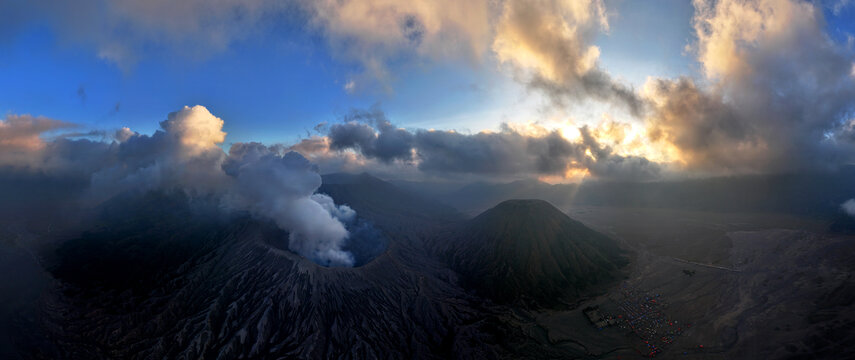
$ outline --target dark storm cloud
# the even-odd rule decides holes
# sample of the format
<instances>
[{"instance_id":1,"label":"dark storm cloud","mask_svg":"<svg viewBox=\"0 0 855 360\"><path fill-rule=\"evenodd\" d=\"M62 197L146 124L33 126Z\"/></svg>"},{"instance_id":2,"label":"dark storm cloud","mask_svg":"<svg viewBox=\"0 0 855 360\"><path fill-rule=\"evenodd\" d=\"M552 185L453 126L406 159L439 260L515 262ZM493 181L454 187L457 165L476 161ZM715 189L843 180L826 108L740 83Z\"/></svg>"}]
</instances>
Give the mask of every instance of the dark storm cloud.
<instances>
[{"instance_id":1,"label":"dark storm cloud","mask_svg":"<svg viewBox=\"0 0 855 360\"><path fill-rule=\"evenodd\" d=\"M654 141L665 141L679 148L682 156L691 169L719 168L724 169L736 169L748 162L764 162L767 155L763 150L766 146L764 135L755 125L743 118L731 105L726 103L722 95L700 89L695 84L693 80L684 77L674 80L655 79L648 82L646 92L656 100L656 114L648 120L648 135Z\"/></svg>"},{"instance_id":2,"label":"dark storm cloud","mask_svg":"<svg viewBox=\"0 0 855 360\"><path fill-rule=\"evenodd\" d=\"M527 85L532 88L541 91L550 98L553 103L563 107L583 100L587 98L591 98L624 106L633 116L639 117L644 114L645 102L632 87L615 81L608 73L600 69L593 69L576 78L558 82L536 75L527 80Z\"/></svg>"},{"instance_id":3,"label":"dark storm cloud","mask_svg":"<svg viewBox=\"0 0 855 360\"><path fill-rule=\"evenodd\" d=\"M332 148L337 150L349 148L358 148L368 153L373 153L374 146L377 136L373 127L367 124L355 122L348 122L341 124L336 124L330 127L329 134Z\"/></svg>"},{"instance_id":4,"label":"dark storm cloud","mask_svg":"<svg viewBox=\"0 0 855 360\"><path fill-rule=\"evenodd\" d=\"M416 150L420 158L419 169L430 172L501 174L527 173L536 174L549 174L560 173L567 169L568 161L579 159L585 156L584 149L580 144L573 144L565 140L555 131L544 137L532 137L523 135L506 127L500 133L481 133L470 135L447 131L439 131L417 130L416 135Z\"/></svg>"},{"instance_id":5,"label":"dark storm cloud","mask_svg":"<svg viewBox=\"0 0 855 360\"><path fill-rule=\"evenodd\" d=\"M351 148L357 149L367 156L387 162L397 159L408 160L412 159L411 151L413 139L413 135L409 132L394 126L376 106L367 111L355 110L345 117L345 123L330 125L328 136L330 140L330 148L336 150Z\"/></svg>"},{"instance_id":6,"label":"dark storm cloud","mask_svg":"<svg viewBox=\"0 0 855 360\"><path fill-rule=\"evenodd\" d=\"M586 125L579 129L582 138L582 142L591 152L594 157L587 157L583 158L585 165L591 174L607 179L630 180L646 180L659 178L662 174L662 170L659 164L650 161L644 157L632 156L621 156L613 154L613 150L609 147L601 144L593 137L590 130Z\"/></svg>"},{"instance_id":7,"label":"dark storm cloud","mask_svg":"<svg viewBox=\"0 0 855 360\"><path fill-rule=\"evenodd\" d=\"M581 79L582 86L589 95L602 100L610 100L623 105L628 109L631 114L637 117L643 115L645 108L645 103L631 86L618 82L607 72L601 69L596 69L585 74Z\"/></svg>"},{"instance_id":8,"label":"dark storm cloud","mask_svg":"<svg viewBox=\"0 0 855 360\"><path fill-rule=\"evenodd\" d=\"M570 170L587 170L595 176L606 179L627 178L645 180L659 177L661 170L659 165L642 158L621 156L614 153L612 149L599 143L585 126L579 129L583 135L580 141L569 141L556 131L538 135L523 134L507 126L503 126L500 132L483 132L475 134L464 134L452 131L442 131L418 129L411 132L395 127L375 108L371 117L363 117L330 127L330 150L351 149L370 159L376 158L386 162L395 159L414 162L422 172L437 174L463 174L520 176L561 175ZM395 134L396 156L376 151L377 145L384 133L384 128L387 133L393 128ZM369 123L377 124L378 128L372 127Z\"/></svg>"}]
</instances>

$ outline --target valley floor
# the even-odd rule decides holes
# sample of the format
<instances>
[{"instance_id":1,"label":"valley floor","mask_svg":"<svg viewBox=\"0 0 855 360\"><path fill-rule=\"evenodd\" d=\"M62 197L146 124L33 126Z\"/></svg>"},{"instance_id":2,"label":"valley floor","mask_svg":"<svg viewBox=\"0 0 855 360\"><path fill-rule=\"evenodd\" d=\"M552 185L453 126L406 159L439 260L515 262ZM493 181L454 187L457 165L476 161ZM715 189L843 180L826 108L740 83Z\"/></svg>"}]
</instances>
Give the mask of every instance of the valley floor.
<instances>
[{"instance_id":1,"label":"valley floor","mask_svg":"<svg viewBox=\"0 0 855 360\"><path fill-rule=\"evenodd\" d=\"M685 359L727 359L852 358L855 354L855 288L851 258L855 251L855 238L829 235L821 222L781 215L717 214L667 210L594 208L571 208L566 210L569 215L600 231L620 239L634 254L625 279L600 296L587 300L574 310L541 312L518 317L516 321L538 342L550 344L580 358L626 359L647 357ZM611 315L617 324L600 329L591 324L583 313L584 308L597 305L603 316Z\"/></svg>"}]
</instances>

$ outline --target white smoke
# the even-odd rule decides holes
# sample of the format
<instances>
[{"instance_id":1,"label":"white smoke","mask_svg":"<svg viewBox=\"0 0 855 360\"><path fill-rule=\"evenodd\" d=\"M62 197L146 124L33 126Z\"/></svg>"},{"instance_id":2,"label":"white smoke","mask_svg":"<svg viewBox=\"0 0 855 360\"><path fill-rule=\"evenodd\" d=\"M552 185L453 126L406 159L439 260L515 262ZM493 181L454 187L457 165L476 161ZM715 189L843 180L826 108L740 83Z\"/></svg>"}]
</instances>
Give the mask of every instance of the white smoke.
<instances>
[{"instance_id":1,"label":"white smoke","mask_svg":"<svg viewBox=\"0 0 855 360\"><path fill-rule=\"evenodd\" d=\"M849 199L841 205L841 209L845 211L848 215L855 217L855 199Z\"/></svg>"},{"instance_id":2,"label":"white smoke","mask_svg":"<svg viewBox=\"0 0 855 360\"><path fill-rule=\"evenodd\" d=\"M316 169L307 159L295 152L289 152L282 156L271 152L260 156L256 153L229 160L238 162L229 166L235 168L234 175L237 183L228 197L230 205L248 210L253 214L272 219L280 227L290 232L289 249L315 261L323 265L332 266L354 266L354 256L342 249L350 235L340 219L353 219L357 214L347 206L336 206L330 197L313 193L321 186L321 178Z\"/></svg>"},{"instance_id":3,"label":"white smoke","mask_svg":"<svg viewBox=\"0 0 855 360\"><path fill-rule=\"evenodd\" d=\"M356 219L356 213L353 209L346 205L335 205L334 201L329 195L317 193L311 196L311 199L319 204L334 217L344 223L349 223Z\"/></svg>"},{"instance_id":4,"label":"white smoke","mask_svg":"<svg viewBox=\"0 0 855 360\"><path fill-rule=\"evenodd\" d=\"M82 197L86 205L96 205L120 193L165 190L181 190L191 195L212 196L221 200L225 208L248 211L255 216L272 220L281 228L290 233L289 244L290 249L320 264L330 266L354 266L354 256L343 249L350 235L345 226L356 218L356 212L346 206L337 206L329 196L314 193L322 183L316 167L300 154L291 151L283 155L278 147L268 147L255 143L233 143L228 156L220 147L227 134L222 131L223 120L210 113L205 107L197 105L171 113L160 123L161 129L150 135L142 135L124 128L111 137L111 142L63 139L45 140L40 136L46 132L71 126L60 121L28 116L11 116L0 123L0 170L41 174L60 179L83 178L89 184Z\"/></svg>"}]
</instances>

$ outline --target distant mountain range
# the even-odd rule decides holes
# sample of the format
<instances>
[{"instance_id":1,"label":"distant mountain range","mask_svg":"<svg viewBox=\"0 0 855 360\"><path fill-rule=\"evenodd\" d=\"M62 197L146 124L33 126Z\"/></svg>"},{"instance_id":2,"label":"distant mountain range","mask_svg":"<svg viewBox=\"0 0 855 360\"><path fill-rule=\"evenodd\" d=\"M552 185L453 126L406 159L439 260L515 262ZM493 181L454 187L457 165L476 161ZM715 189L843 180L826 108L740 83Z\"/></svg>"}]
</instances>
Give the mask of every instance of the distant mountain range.
<instances>
[{"instance_id":1,"label":"distant mountain range","mask_svg":"<svg viewBox=\"0 0 855 360\"><path fill-rule=\"evenodd\" d=\"M525 180L506 183L481 182L452 186L448 184L401 182L402 186L413 192L428 194L432 198L454 207L467 215L473 216L506 200L513 199L538 199L545 200L561 208L573 205L592 206L634 207L686 209L719 212L754 212L787 213L820 217L829 217L837 214L841 203L855 196L855 166L848 166L833 172L809 172L794 174L736 176L654 182L612 181L587 180L579 184L550 184L534 180Z\"/></svg>"},{"instance_id":2,"label":"distant mountain range","mask_svg":"<svg viewBox=\"0 0 855 360\"><path fill-rule=\"evenodd\" d=\"M450 223L460 221L466 218L457 209L434 200L427 196L404 190L388 182L379 179L366 173L358 174L335 173L323 176L323 183L317 192L328 194L338 203L348 205L357 211L360 215L370 219L390 231L410 233L423 227L431 227L437 224Z\"/></svg>"}]
</instances>

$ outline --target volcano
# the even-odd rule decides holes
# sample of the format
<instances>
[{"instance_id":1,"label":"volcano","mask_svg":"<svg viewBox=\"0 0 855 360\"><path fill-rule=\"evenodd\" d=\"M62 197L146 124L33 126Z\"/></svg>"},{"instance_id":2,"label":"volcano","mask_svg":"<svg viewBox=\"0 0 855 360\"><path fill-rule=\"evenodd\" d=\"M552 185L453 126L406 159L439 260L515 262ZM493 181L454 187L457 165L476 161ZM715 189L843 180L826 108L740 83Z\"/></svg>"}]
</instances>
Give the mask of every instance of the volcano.
<instances>
[{"instance_id":1,"label":"volcano","mask_svg":"<svg viewBox=\"0 0 855 360\"><path fill-rule=\"evenodd\" d=\"M59 287L45 298L41 306L45 341L19 339L26 352L36 358L94 359L201 358L445 358L452 353L465 353L480 359L488 347L456 349L457 344L470 343L469 337L479 334L482 314L473 298L449 281L442 263L426 257L418 244L401 239L363 266L351 268L326 268L286 249L287 233L269 222L260 221L242 213L211 217L181 193L117 199L131 211L104 206L103 225L61 244L48 262Z\"/></svg>"},{"instance_id":2,"label":"volcano","mask_svg":"<svg viewBox=\"0 0 855 360\"><path fill-rule=\"evenodd\" d=\"M536 307L547 307L556 305L579 296L594 285L613 279L617 270L627 263L615 241L570 218L546 201L538 200L508 200L488 210L464 224L452 241L448 243L443 251L454 269L460 273L466 286L470 287L500 303L516 303Z\"/></svg>"},{"instance_id":3,"label":"volcano","mask_svg":"<svg viewBox=\"0 0 855 360\"><path fill-rule=\"evenodd\" d=\"M608 278L620 264L619 250L611 240L570 219L544 201L508 201L468 222L451 208L397 188L391 184L366 175L332 177L320 191L333 195L365 216L389 242L353 268L324 267L287 249L288 233L272 223L243 212L223 213L214 199L194 198L180 191L118 197L101 206L101 216L90 229L45 251L44 265L54 280L38 302L38 321L17 325L16 345L27 358L45 359L256 358L555 358L567 355L561 350L528 338L507 314L505 305L483 299L478 292L500 299L537 299L539 304L577 294L578 290ZM457 250L456 274L444 257L434 256L434 234ZM442 234L456 234L461 227L467 229L464 239ZM389 193L406 204L381 197Z\"/></svg>"}]
</instances>

